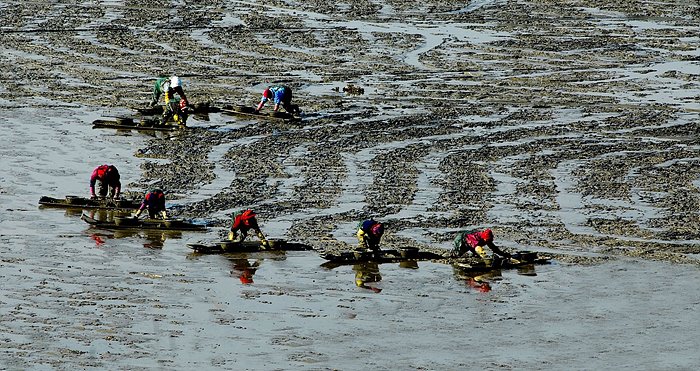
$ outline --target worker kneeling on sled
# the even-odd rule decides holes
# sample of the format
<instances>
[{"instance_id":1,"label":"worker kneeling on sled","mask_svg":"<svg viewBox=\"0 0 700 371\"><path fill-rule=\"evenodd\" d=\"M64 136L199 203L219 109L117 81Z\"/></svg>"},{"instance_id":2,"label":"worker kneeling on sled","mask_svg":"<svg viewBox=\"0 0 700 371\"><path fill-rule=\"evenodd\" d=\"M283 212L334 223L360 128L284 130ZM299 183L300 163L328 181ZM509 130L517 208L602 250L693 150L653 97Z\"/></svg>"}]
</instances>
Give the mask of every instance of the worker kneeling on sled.
<instances>
[{"instance_id":1,"label":"worker kneeling on sled","mask_svg":"<svg viewBox=\"0 0 700 371\"><path fill-rule=\"evenodd\" d=\"M97 198L97 196L104 198L108 196L113 199L119 199L121 187L120 174L115 166L104 164L94 169L90 177L89 188L91 198ZM95 191L97 185L97 195Z\"/></svg>"},{"instance_id":2,"label":"worker kneeling on sled","mask_svg":"<svg viewBox=\"0 0 700 371\"><path fill-rule=\"evenodd\" d=\"M157 79L154 85L150 106L153 107L157 104L161 95L164 95L165 105L160 124L164 126L171 117L181 126L186 126L187 115L189 104L186 96L183 90L181 79L177 76L171 76L169 77L161 77ZM174 93L180 97L179 101L174 99Z\"/></svg>"},{"instance_id":3,"label":"worker kneeling on sled","mask_svg":"<svg viewBox=\"0 0 700 371\"><path fill-rule=\"evenodd\" d=\"M454 249L452 253L452 257L460 257L469 251L483 259L488 257L484 247L487 246L497 255L507 258L511 258L510 254L499 249L493 242L493 233L491 229L486 229L482 231L465 231L459 232L457 236L454 240Z\"/></svg>"},{"instance_id":4,"label":"worker kneeling on sled","mask_svg":"<svg viewBox=\"0 0 700 371\"><path fill-rule=\"evenodd\" d=\"M379 254L380 248L380 242L384 232L384 228L383 224L372 219L368 219L358 224L358 231L356 233L360 247L374 252Z\"/></svg>"},{"instance_id":5,"label":"worker kneeling on sled","mask_svg":"<svg viewBox=\"0 0 700 371\"><path fill-rule=\"evenodd\" d=\"M252 229L255 231L262 244L263 248L268 248L269 244L264 235L260 229L256 218L256 214L252 210L248 209L235 213L232 219L232 225L229 234L229 240L241 242L244 241L247 236L248 231ZM238 232L240 232L240 238L238 238Z\"/></svg>"},{"instance_id":6,"label":"worker kneeling on sled","mask_svg":"<svg viewBox=\"0 0 700 371\"><path fill-rule=\"evenodd\" d=\"M167 219L167 215L165 205L165 196L162 190L156 189L147 193L137 212L134 214L134 218L138 218L140 216L144 209L148 209L149 216L152 220L159 216L163 219Z\"/></svg>"},{"instance_id":7,"label":"worker kneeling on sled","mask_svg":"<svg viewBox=\"0 0 700 371\"><path fill-rule=\"evenodd\" d=\"M291 103L292 97L292 89L287 86L281 85L275 85L267 88L263 91L263 95L255 110L256 113L259 113L265 104L267 102L271 100L274 104L273 111L278 112L280 107L284 108L284 110L291 114L298 114L300 111L299 106Z\"/></svg>"}]
</instances>

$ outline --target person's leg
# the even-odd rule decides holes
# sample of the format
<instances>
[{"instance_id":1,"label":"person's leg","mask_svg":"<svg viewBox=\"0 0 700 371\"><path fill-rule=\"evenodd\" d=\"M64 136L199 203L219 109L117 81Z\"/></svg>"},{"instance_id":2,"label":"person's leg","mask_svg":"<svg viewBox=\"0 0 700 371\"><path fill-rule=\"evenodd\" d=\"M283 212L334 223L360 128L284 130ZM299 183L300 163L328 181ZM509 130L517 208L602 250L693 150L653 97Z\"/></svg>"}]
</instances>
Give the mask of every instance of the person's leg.
<instances>
[{"instance_id":1,"label":"person's leg","mask_svg":"<svg viewBox=\"0 0 700 371\"><path fill-rule=\"evenodd\" d=\"M108 188L109 188L107 183L97 179L96 184L96 192L98 196L104 198L107 196L108 192Z\"/></svg>"}]
</instances>

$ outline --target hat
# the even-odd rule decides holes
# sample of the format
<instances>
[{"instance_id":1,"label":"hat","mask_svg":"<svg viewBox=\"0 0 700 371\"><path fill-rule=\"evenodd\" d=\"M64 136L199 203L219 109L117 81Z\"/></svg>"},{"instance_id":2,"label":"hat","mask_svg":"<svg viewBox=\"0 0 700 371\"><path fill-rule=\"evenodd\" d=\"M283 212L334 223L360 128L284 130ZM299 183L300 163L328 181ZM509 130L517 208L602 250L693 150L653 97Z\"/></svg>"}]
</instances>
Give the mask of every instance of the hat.
<instances>
[{"instance_id":1,"label":"hat","mask_svg":"<svg viewBox=\"0 0 700 371\"><path fill-rule=\"evenodd\" d=\"M384 228L382 224L380 223L375 223L371 228L371 232L376 236L382 235L384 231Z\"/></svg>"},{"instance_id":2,"label":"hat","mask_svg":"<svg viewBox=\"0 0 700 371\"><path fill-rule=\"evenodd\" d=\"M491 229L487 229L482 232L481 233L481 238L487 242L492 242L493 240L493 234Z\"/></svg>"}]
</instances>

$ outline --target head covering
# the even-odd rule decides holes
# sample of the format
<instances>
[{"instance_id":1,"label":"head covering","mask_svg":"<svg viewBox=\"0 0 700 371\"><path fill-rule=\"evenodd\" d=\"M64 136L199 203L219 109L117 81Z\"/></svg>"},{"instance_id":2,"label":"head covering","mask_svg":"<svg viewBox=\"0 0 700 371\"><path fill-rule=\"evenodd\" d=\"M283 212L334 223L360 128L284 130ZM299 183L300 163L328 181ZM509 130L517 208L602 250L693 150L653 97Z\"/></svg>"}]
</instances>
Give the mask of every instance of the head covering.
<instances>
[{"instance_id":1,"label":"head covering","mask_svg":"<svg viewBox=\"0 0 700 371\"><path fill-rule=\"evenodd\" d=\"M482 232L481 233L481 237L484 241L488 242L492 242L493 240L493 234L491 229L487 229Z\"/></svg>"},{"instance_id":2,"label":"head covering","mask_svg":"<svg viewBox=\"0 0 700 371\"><path fill-rule=\"evenodd\" d=\"M180 87L181 85L181 81L179 77L177 76L172 76L170 79L170 86L171 88Z\"/></svg>"},{"instance_id":3,"label":"head covering","mask_svg":"<svg viewBox=\"0 0 700 371\"><path fill-rule=\"evenodd\" d=\"M384 230L382 223L377 223L372 226L371 229L371 233L376 236L380 236L383 234Z\"/></svg>"},{"instance_id":4,"label":"head covering","mask_svg":"<svg viewBox=\"0 0 700 371\"><path fill-rule=\"evenodd\" d=\"M266 99L271 99L273 95L272 94L271 90L268 88L266 89L265 89L263 93L263 97L268 98Z\"/></svg>"}]
</instances>

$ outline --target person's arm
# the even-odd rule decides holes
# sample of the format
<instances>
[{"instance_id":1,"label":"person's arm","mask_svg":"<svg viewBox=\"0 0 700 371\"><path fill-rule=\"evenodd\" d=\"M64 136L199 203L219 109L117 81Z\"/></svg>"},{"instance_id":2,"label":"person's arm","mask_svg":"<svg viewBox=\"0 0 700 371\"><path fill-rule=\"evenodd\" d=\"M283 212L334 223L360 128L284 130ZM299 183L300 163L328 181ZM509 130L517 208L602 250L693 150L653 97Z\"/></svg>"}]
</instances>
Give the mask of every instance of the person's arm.
<instances>
[{"instance_id":1,"label":"person's arm","mask_svg":"<svg viewBox=\"0 0 700 371\"><path fill-rule=\"evenodd\" d=\"M266 239L260 228L258 223L257 218L254 217L249 220L250 228L254 230L255 231L257 236L260 240L263 247L265 248L269 247Z\"/></svg>"},{"instance_id":2,"label":"person's arm","mask_svg":"<svg viewBox=\"0 0 700 371\"><path fill-rule=\"evenodd\" d=\"M178 86L173 89L179 96L179 97L185 101L187 105L189 105L188 100L181 86Z\"/></svg>"},{"instance_id":3,"label":"person's arm","mask_svg":"<svg viewBox=\"0 0 700 371\"><path fill-rule=\"evenodd\" d=\"M167 214L165 204L165 198L161 193L161 197L158 200L158 204L160 211L161 216L163 219L167 219Z\"/></svg>"},{"instance_id":4,"label":"person's arm","mask_svg":"<svg viewBox=\"0 0 700 371\"><path fill-rule=\"evenodd\" d=\"M261 244L264 248L268 248L269 246L268 242L259 227L255 229L258 239L259 237Z\"/></svg>"},{"instance_id":5,"label":"person's arm","mask_svg":"<svg viewBox=\"0 0 700 371\"><path fill-rule=\"evenodd\" d=\"M232 225L230 230L233 231L237 231L239 228L240 230L241 222L240 217L234 217L233 220Z\"/></svg>"},{"instance_id":6,"label":"person's arm","mask_svg":"<svg viewBox=\"0 0 700 371\"><path fill-rule=\"evenodd\" d=\"M488 242L490 243L487 243L488 247L495 253L500 256L508 258L512 257L510 256L512 255L508 253L503 251L499 248L492 242Z\"/></svg>"},{"instance_id":7,"label":"person's arm","mask_svg":"<svg viewBox=\"0 0 700 371\"><path fill-rule=\"evenodd\" d=\"M358 232L358 235L361 236L362 244L365 248L369 249L370 248L369 233L363 229L361 229L361 232Z\"/></svg>"},{"instance_id":8,"label":"person's arm","mask_svg":"<svg viewBox=\"0 0 700 371\"><path fill-rule=\"evenodd\" d=\"M136 213L135 213L133 217L136 218L138 218L146 207L146 201L144 200L141 204L139 208Z\"/></svg>"},{"instance_id":9,"label":"person's arm","mask_svg":"<svg viewBox=\"0 0 700 371\"><path fill-rule=\"evenodd\" d=\"M152 99L150 103L150 106L153 107L157 105L161 92L159 83L160 82L156 81L152 93Z\"/></svg>"},{"instance_id":10,"label":"person's arm","mask_svg":"<svg viewBox=\"0 0 700 371\"><path fill-rule=\"evenodd\" d=\"M90 196L93 198L96 197L95 192L95 185L97 177L97 172L98 171L94 170L91 175L89 185Z\"/></svg>"},{"instance_id":11,"label":"person's arm","mask_svg":"<svg viewBox=\"0 0 700 371\"><path fill-rule=\"evenodd\" d=\"M464 253L464 244L465 244L463 236L461 234L457 236L453 242L453 249L451 255L453 257L461 257Z\"/></svg>"},{"instance_id":12,"label":"person's arm","mask_svg":"<svg viewBox=\"0 0 700 371\"><path fill-rule=\"evenodd\" d=\"M115 191L114 192L114 198L116 199L120 198L121 187L121 183L119 178L117 178L116 181L115 188L114 186Z\"/></svg>"},{"instance_id":13,"label":"person's arm","mask_svg":"<svg viewBox=\"0 0 700 371\"><path fill-rule=\"evenodd\" d=\"M262 109L265 104L267 100L267 99L263 97L259 103L255 111L257 113Z\"/></svg>"}]
</instances>

